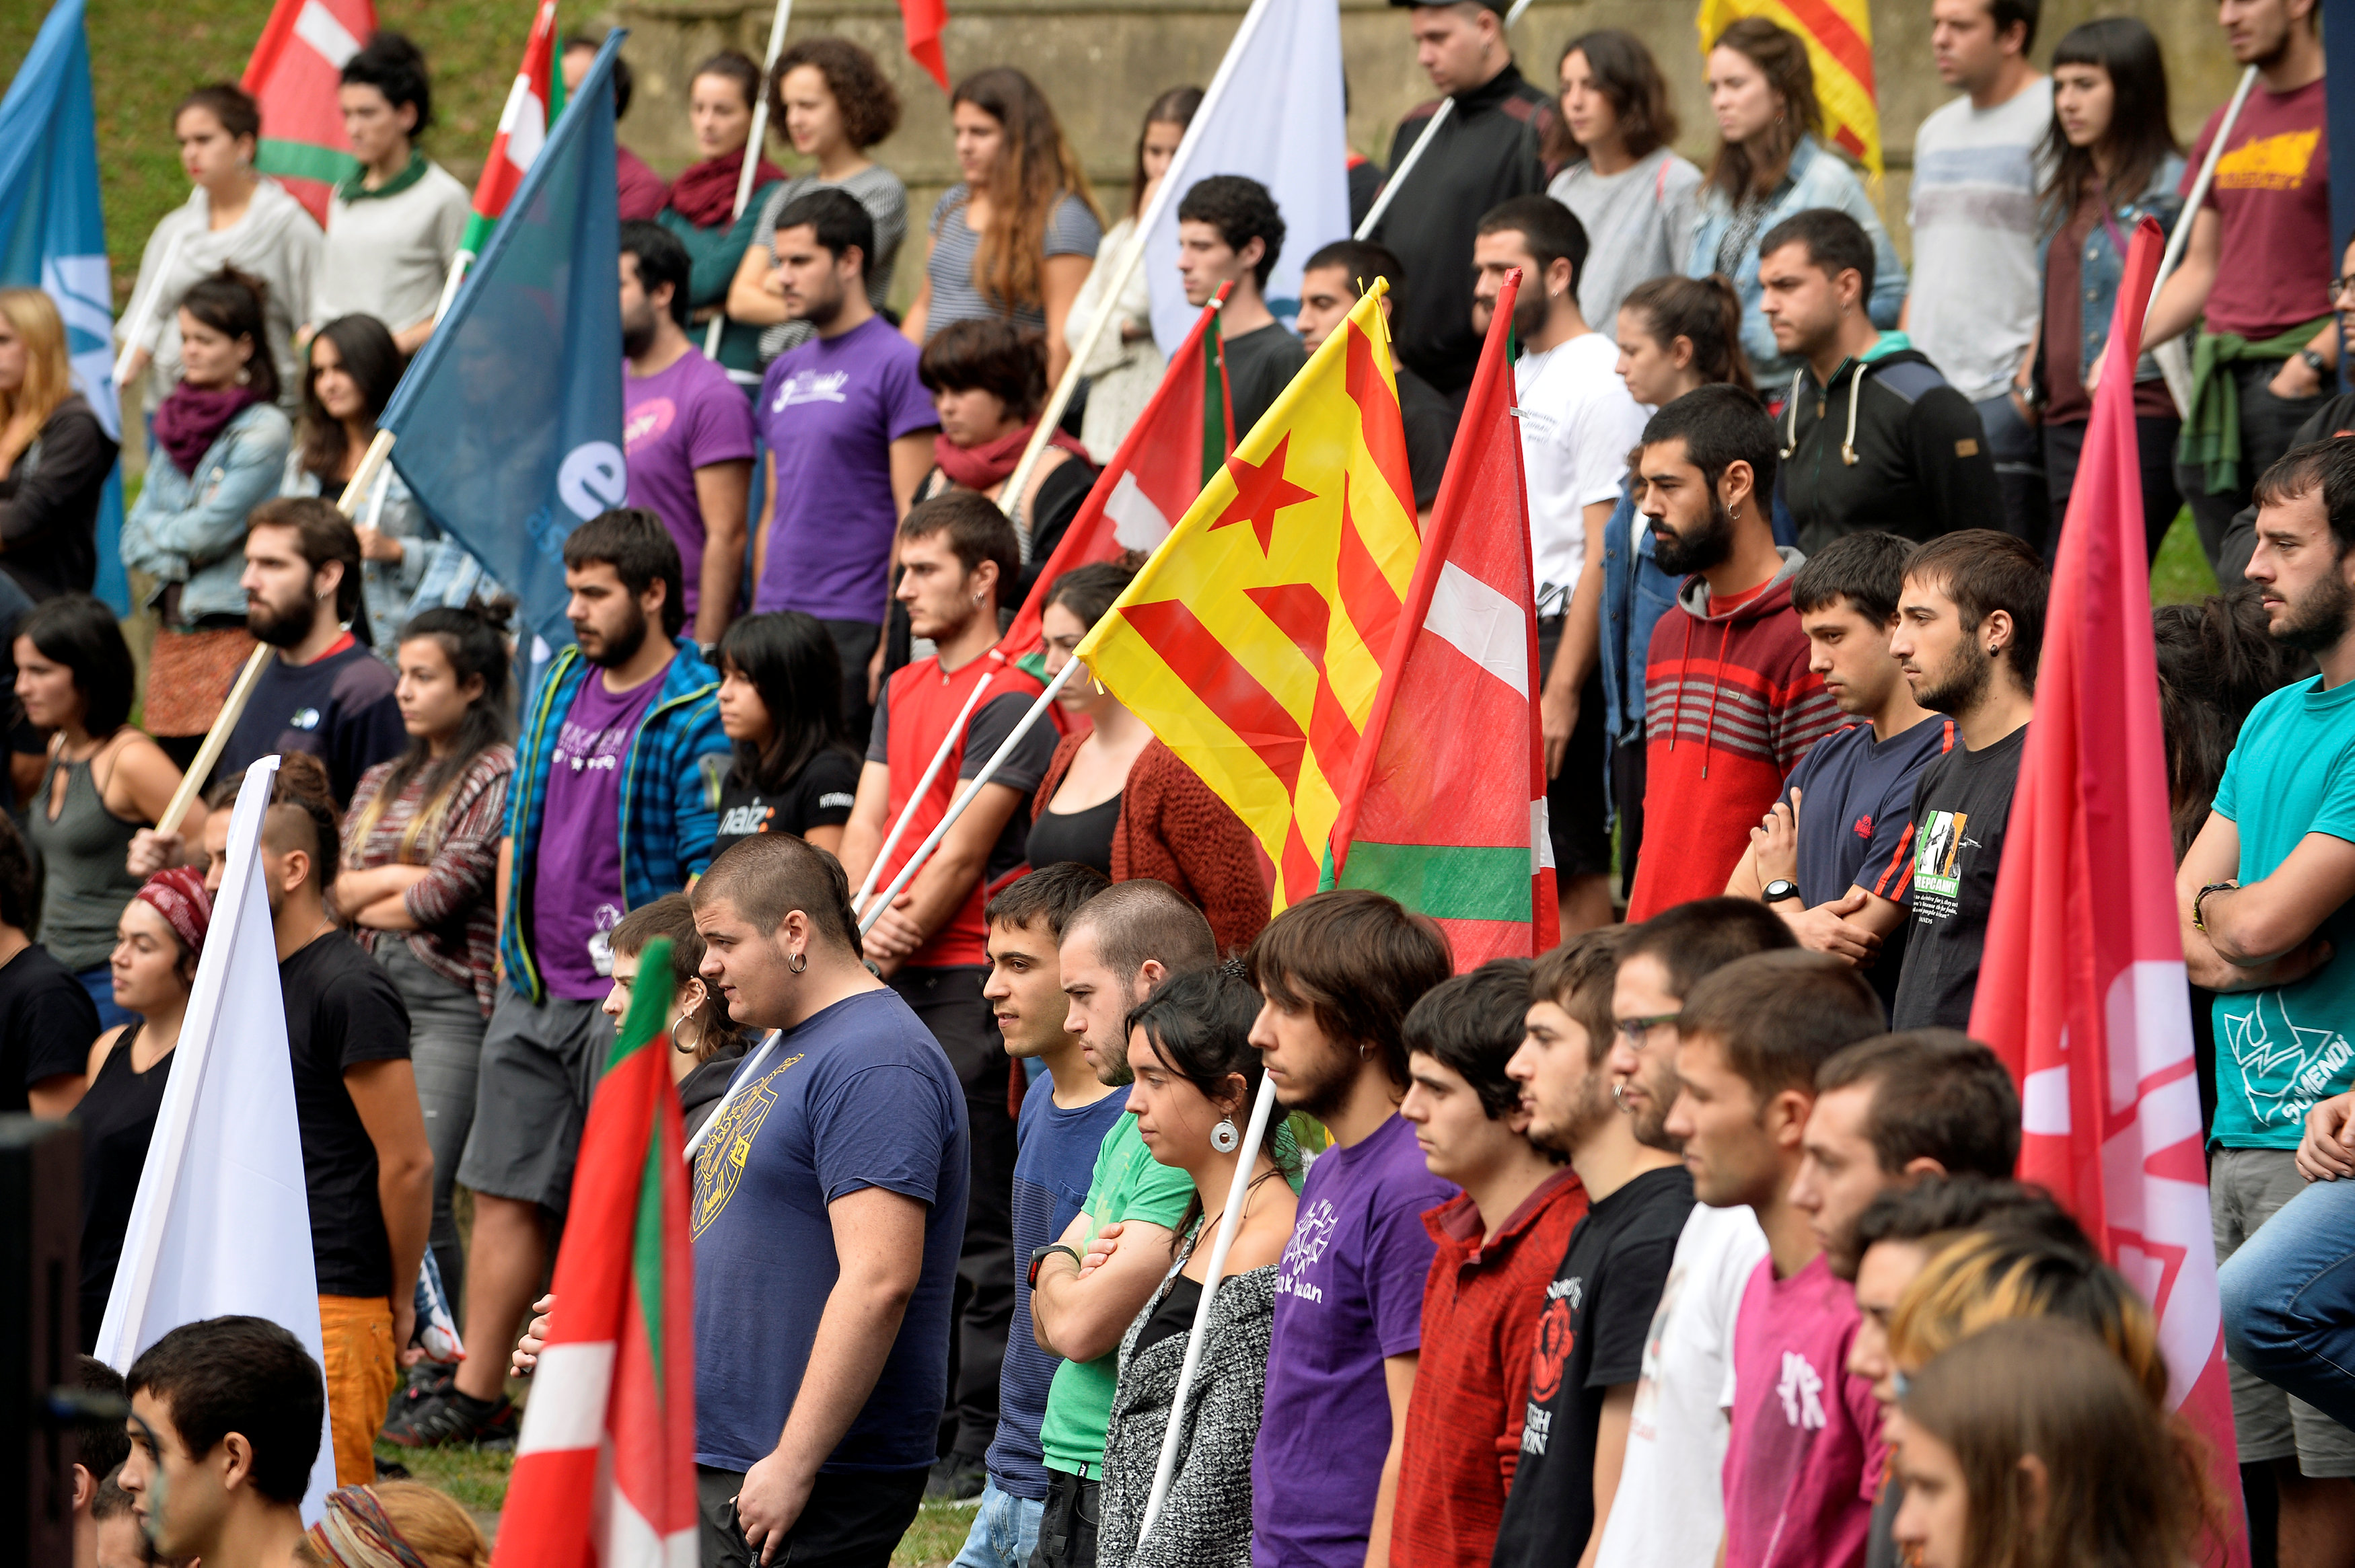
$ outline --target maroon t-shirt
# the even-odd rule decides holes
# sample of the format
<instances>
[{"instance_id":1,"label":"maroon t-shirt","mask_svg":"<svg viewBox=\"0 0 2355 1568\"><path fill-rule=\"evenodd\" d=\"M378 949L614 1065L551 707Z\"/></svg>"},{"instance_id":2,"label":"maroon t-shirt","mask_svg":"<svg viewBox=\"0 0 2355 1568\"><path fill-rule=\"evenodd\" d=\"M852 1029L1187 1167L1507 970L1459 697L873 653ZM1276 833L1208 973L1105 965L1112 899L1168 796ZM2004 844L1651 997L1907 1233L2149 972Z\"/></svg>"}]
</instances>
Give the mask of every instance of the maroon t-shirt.
<instances>
[{"instance_id":1,"label":"maroon t-shirt","mask_svg":"<svg viewBox=\"0 0 2355 1568\"><path fill-rule=\"evenodd\" d=\"M2328 282L2338 257L2329 227L2325 81L2319 79L2286 94L2275 94L2258 83L2250 92L2220 160L2204 205L2218 213L2222 226L2220 267L2205 307L2207 331L2233 334L2253 341L2269 338L2328 313ZM2182 190L2187 196L2224 112L2221 108L2210 117L2187 166Z\"/></svg>"}]
</instances>

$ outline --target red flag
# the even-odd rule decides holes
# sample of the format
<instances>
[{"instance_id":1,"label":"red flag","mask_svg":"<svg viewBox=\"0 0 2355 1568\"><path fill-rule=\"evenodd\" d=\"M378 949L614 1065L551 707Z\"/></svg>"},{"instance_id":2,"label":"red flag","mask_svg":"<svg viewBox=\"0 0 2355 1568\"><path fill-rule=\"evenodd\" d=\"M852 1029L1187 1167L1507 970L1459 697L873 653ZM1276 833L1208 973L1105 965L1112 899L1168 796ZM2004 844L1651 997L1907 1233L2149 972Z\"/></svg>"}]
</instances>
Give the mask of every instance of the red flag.
<instances>
[{"instance_id":1,"label":"red flag","mask_svg":"<svg viewBox=\"0 0 2355 1568\"><path fill-rule=\"evenodd\" d=\"M2019 1083L2024 1113L2019 1177L2047 1186L2066 1204L2108 1258L2152 1303L2171 1375L2170 1397L2215 1449L2216 1480L2229 1499L2239 1495L2186 978L2177 916L2169 796L2154 649L2133 399L2141 325L2163 245L2159 226L2146 217L2134 235L2051 584L2032 725L2024 750L1972 1013L1970 1033L1995 1046ZM2235 1532L2229 1561L2247 1563L2246 1542Z\"/></svg>"},{"instance_id":2,"label":"red flag","mask_svg":"<svg viewBox=\"0 0 2355 1568\"><path fill-rule=\"evenodd\" d=\"M324 225L332 186L358 170L344 129L338 98L341 68L377 29L373 0L277 0L240 84L259 103L262 123L255 167L276 177Z\"/></svg>"},{"instance_id":3,"label":"red flag","mask_svg":"<svg viewBox=\"0 0 2355 1568\"><path fill-rule=\"evenodd\" d=\"M1546 819L1532 556L1508 344L1518 272L1501 291L1376 696L1330 838L1326 885L1377 889L1437 921L1447 933L1459 973L1497 957L1532 957L1558 940L1558 905ZM1369 353L1359 365L1353 338L1350 379L1378 374Z\"/></svg>"},{"instance_id":4,"label":"red flag","mask_svg":"<svg viewBox=\"0 0 2355 1568\"><path fill-rule=\"evenodd\" d=\"M581 1141L570 1214L552 1281L558 1307L533 1379L493 1562L496 1568L625 1568L694 1561L697 1528L690 1177L682 1157L682 1121L663 1023L667 991L641 987L596 1089ZM657 938L641 957L646 974L667 974L668 941Z\"/></svg>"},{"instance_id":5,"label":"red flag","mask_svg":"<svg viewBox=\"0 0 2355 1568\"><path fill-rule=\"evenodd\" d=\"M1220 286L1168 365L1163 379L1038 575L1037 582L997 647L1008 659L1026 655L1041 646L1039 620L1047 594L1059 576L1081 566L1113 559L1130 548L1150 553L1165 537L1232 453L1235 439L1216 321L1231 284Z\"/></svg>"},{"instance_id":6,"label":"red flag","mask_svg":"<svg viewBox=\"0 0 2355 1568\"><path fill-rule=\"evenodd\" d=\"M947 0L900 0L907 51L946 92L950 84L941 37L948 22Z\"/></svg>"}]
</instances>

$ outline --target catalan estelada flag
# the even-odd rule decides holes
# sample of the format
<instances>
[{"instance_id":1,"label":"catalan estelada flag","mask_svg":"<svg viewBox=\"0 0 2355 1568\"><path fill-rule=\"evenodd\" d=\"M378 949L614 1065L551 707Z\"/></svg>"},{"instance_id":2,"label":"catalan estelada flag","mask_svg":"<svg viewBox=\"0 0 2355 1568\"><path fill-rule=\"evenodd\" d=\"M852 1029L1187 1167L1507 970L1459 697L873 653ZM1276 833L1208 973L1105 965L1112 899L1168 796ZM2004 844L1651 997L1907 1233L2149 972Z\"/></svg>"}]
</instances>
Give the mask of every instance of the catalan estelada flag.
<instances>
[{"instance_id":1,"label":"catalan estelada flag","mask_svg":"<svg viewBox=\"0 0 2355 1568\"><path fill-rule=\"evenodd\" d=\"M1701 0L1697 19L1704 58L1728 25L1744 16L1760 16L1799 36L1806 45L1828 138L1878 177L1884 170L1873 71L1869 0Z\"/></svg>"},{"instance_id":2,"label":"catalan estelada flag","mask_svg":"<svg viewBox=\"0 0 2355 1568\"><path fill-rule=\"evenodd\" d=\"M581 1142L570 1210L551 1286L558 1303L533 1380L493 1562L496 1568L624 1568L694 1562L697 1527L690 1174L682 1159L682 1112L667 1065L666 987L640 987L597 1086ZM646 974L667 974L669 943L658 938L642 955Z\"/></svg>"},{"instance_id":3,"label":"catalan estelada flag","mask_svg":"<svg viewBox=\"0 0 2355 1568\"><path fill-rule=\"evenodd\" d=\"M540 0L518 70L502 111L489 152L472 199L472 212L459 248L470 256L480 256L490 233L546 140L547 129L558 106L560 80L553 71L557 22L557 0Z\"/></svg>"},{"instance_id":4,"label":"catalan estelada flag","mask_svg":"<svg viewBox=\"0 0 2355 1568\"><path fill-rule=\"evenodd\" d=\"M1537 703L1537 635L1532 558L1508 341L1518 274L1501 291L1374 704L1330 840L1327 885L1378 890L1442 924L1460 973L1497 957L1532 957L1555 944L1559 923Z\"/></svg>"},{"instance_id":5,"label":"catalan estelada flag","mask_svg":"<svg viewBox=\"0 0 2355 1568\"><path fill-rule=\"evenodd\" d=\"M1339 800L1373 705L1420 548L1393 366L1376 286L1314 355L1185 514L1167 540L1077 650L1077 657L1248 824L1277 868L1276 910L1315 893Z\"/></svg>"},{"instance_id":6,"label":"catalan estelada flag","mask_svg":"<svg viewBox=\"0 0 2355 1568\"><path fill-rule=\"evenodd\" d=\"M341 69L377 28L373 0L277 0L240 82L260 106L262 125L254 166L276 177L324 226L333 186L359 169L344 130L338 98Z\"/></svg>"}]
</instances>

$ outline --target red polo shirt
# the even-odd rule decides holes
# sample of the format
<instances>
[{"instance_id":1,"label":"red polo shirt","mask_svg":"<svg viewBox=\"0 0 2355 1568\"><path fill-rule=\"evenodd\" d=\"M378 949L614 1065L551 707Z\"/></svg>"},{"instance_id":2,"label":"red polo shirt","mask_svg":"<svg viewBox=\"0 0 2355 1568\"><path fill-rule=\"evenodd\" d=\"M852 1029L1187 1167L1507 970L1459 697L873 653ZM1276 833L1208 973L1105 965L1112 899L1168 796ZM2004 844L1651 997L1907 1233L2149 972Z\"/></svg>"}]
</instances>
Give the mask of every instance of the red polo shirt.
<instances>
[{"instance_id":1,"label":"red polo shirt","mask_svg":"<svg viewBox=\"0 0 2355 1568\"><path fill-rule=\"evenodd\" d=\"M1395 1568L1487 1568L1518 1454L1539 1307L1589 1202L1574 1172L1564 1167L1538 1187L1485 1246L1485 1226L1469 1196L1462 1193L1422 1216L1437 1246L1426 1281L1419 1365L1406 1421L1391 1552Z\"/></svg>"}]
</instances>

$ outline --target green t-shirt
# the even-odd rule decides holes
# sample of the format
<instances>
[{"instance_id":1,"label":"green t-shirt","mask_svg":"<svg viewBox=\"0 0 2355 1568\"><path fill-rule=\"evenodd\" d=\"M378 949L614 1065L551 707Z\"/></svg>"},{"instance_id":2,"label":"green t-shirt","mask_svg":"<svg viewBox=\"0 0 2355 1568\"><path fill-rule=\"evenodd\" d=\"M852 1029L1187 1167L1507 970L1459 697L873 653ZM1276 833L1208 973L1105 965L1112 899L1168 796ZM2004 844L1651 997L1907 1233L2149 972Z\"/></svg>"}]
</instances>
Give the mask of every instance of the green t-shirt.
<instances>
[{"instance_id":1,"label":"green t-shirt","mask_svg":"<svg viewBox=\"0 0 2355 1568\"><path fill-rule=\"evenodd\" d=\"M1123 1114L1103 1141L1082 1212L1087 1218L1086 1241L1113 1222L1140 1221L1175 1231L1195 1194L1188 1171L1156 1162L1138 1133L1136 1117ZM1088 1362L1060 1361L1055 1371L1041 1427L1041 1444L1047 1467L1095 1478L1100 1476L1111 1404L1117 1381L1117 1350Z\"/></svg>"},{"instance_id":2,"label":"green t-shirt","mask_svg":"<svg viewBox=\"0 0 2355 1568\"><path fill-rule=\"evenodd\" d=\"M2355 1049L2347 1032L2355 1011L2355 905L2327 916L2316 933L2333 943L2334 957L2312 975L2289 986L2218 995L2213 1005L2218 1063L2218 1102L2211 1139L2222 1147L2294 1150L2299 1143L2307 1110L2355 1084ZM2213 810L2237 826L2241 851L2237 877L2245 885L2270 875L2309 832L2355 841L2355 682L2325 692L2317 680L2275 692L2255 707L2241 730L2214 799Z\"/></svg>"}]
</instances>

